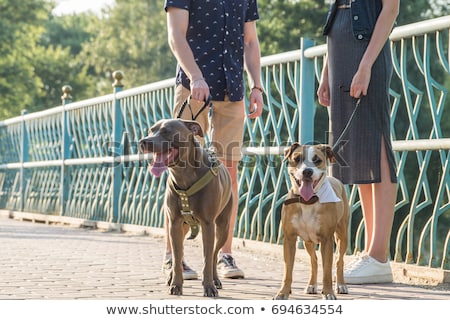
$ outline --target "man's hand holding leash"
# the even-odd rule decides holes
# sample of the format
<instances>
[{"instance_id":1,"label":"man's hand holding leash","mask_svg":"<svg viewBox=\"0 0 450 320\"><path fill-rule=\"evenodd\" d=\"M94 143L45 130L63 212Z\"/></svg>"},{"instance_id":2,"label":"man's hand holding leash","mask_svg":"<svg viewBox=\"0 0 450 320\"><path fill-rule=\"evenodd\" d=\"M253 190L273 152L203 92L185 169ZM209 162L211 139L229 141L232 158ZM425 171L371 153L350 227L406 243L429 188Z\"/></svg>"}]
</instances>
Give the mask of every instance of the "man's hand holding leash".
<instances>
[{"instance_id":1,"label":"man's hand holding leash","mask_svg":"<svg viewBox=\"0 0 450 320\"><path fill-rule=\"evenodd\" d=\"M250 94L249 101L250 101L248 117L251 119L255 119L259 117L262 113L264 104L263 99L263 89L260 87L255 86L251 89Z\"/></svg>"}]
</instances>

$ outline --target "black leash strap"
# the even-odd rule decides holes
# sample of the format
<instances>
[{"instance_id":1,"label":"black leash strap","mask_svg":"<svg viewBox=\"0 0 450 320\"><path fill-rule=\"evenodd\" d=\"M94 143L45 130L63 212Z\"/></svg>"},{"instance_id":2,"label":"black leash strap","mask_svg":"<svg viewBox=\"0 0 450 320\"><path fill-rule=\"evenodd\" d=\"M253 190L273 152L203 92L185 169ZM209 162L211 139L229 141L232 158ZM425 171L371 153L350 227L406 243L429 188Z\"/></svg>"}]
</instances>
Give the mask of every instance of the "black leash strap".
<instances>
[{"instance_id":1,"label":"black leash strap","mask_svg":"<svg viewBox=\"0 0 450 320\"><path fill-rule=\"evenodd\" d=\"M191 110L191 118L194 122L196 120L200 113L204 111L207 107L212 107L212 96L210 95L204 102L203 106L200 109L195 116L190 105L190 96L185 100L178 113L176 118L181 118L181 116L183 113L186 106L189 106L190 112Z\"/></svg>"},{"instance_id":2,"label":"black leash strap","mask_svg":"<svg viewBox=\"0 0 450 320\"><path fill-rule=\"evenodd\" d=\"M354 109L344 129L339 137L334 144L332 148L333 152L337 152L337 150L344 137L347 133L353 121L359 106L361 102L361 98L357 98L359 99L356 99L356 104Z\"/></svg>"},{"instance_id":3,"label":"black leash strap","mask_svg":"<svg viewBox=\"0 0 450 320\"><path fill-rule=\"evenodd\" d=\"M186 198L181 200L183 209L182 214L186 223L190 225L191 232L187 240L194 239L198 235L200 227L198 221L193 217L192 213L189 208L188 195L180 195L179 191L178 191L173 187L180 197L180 200L182 197ZM188 105L191 113L191 118L194 122L202 111L203 112L208 106L210 109L210 115L212 108L212 96L210 95L204 102L203 106L200 109L195 116L190 105L190 96L184 101L176 117L176 118L180 119L186 107ZM215 173L215 171L212 172Z\"/></svg>"}]
</instances>

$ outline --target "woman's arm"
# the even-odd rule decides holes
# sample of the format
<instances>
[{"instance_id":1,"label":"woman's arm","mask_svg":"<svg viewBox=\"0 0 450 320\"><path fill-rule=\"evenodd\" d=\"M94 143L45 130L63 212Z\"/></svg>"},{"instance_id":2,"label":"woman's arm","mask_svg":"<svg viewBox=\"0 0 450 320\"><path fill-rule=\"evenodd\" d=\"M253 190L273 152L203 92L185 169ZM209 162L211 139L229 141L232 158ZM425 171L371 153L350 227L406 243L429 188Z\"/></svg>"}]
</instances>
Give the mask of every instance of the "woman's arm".
<instances>
[{"instance_id":1,"label":"woman's arm","mask_svg":"<svg viewBox=\"0 0 450 320\"><path fill-rule=\"evenodd\" d=\"M353 78L350 90L350 95L358 99L362 95L366 95L370 80L372 67L388 38L392 30L395 21L399 12L399 6L400 0L382 0L383 6L374 28L369 44L362 58L357 71Z\"/></svg>"}]
</instances>

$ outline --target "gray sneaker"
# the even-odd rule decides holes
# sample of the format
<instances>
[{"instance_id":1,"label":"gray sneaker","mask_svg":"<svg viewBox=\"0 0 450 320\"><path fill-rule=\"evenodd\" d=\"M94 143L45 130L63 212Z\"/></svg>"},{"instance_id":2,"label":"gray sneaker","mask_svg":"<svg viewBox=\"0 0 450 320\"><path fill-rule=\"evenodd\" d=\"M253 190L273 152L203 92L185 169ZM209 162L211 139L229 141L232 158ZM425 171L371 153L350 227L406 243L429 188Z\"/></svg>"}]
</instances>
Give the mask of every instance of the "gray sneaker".
<instances>
[{"instance_id":1,"label":"gray sneaker","mask_svg":"<svg viewBox=\"0 0 450 320\"><path fill-rule=\"evenodd\" d=\"M225 254L218 260L217 267L218 274L220 277L227 278L237 279L240 278L244 278L244 272L236 266L235 260L234 259L231 255Z\"/></svg>"},{"instance_id":2,"label":"gray sneaker","mask_svg":"<svg viewBox=\"0 0 450 320\"><path fill-rule=\"evenodd\" d=\"M182 261L183 271L183 280L194 280L198 279L198 275L196 271L192 269L186 264L184 260ZM167 277L172 268L172 259L167 259L163 264L163 269L164 273L165 273Z\"/></svg>"}]
</instances>

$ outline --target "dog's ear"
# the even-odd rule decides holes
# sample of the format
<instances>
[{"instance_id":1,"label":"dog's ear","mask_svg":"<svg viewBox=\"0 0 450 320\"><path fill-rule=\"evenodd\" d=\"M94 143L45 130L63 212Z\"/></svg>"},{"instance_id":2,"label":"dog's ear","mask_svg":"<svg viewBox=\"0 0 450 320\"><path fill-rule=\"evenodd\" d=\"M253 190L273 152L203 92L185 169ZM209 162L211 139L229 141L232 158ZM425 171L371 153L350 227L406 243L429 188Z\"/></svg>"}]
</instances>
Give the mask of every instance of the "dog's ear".
<instances>
[{"instance_id":1,"label":"dog's ear","mask_svg":"<svg viewBox=\"0 0 450 320\"><path fill-rule=\"evenodd\" d=\"M186 127L196 135L201 136L199 137L204 137L203 131L199 123L195 121L187 121L185 120L183 121Z\"/></svg>"},{"instance_id":2,"label":"dog's ear","mask_svg":"<svg viewBox=\"0 0 450 320\"><path fill-rule=\"evenodd\" d=\"M335 163L336 161L334 152L331 146L329 145L322 144L321 147L321 148L325 155L326 153L327 159L328 159L330 163Z\"/></svg>"},{"instance_id":3,"label":"dog's ear","mask_svg":"<svg viewBox=\"0 0 450 320\"><path fill-rule=\"evenodd\" d=\"M294 150L300 146L302 146L298 143L297 142L293 143L290 147L286 148L285 147L284 154L284 160L282 161L286 161L291 155Z\"/></svg>"}]
</instances>

